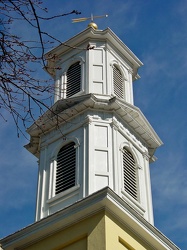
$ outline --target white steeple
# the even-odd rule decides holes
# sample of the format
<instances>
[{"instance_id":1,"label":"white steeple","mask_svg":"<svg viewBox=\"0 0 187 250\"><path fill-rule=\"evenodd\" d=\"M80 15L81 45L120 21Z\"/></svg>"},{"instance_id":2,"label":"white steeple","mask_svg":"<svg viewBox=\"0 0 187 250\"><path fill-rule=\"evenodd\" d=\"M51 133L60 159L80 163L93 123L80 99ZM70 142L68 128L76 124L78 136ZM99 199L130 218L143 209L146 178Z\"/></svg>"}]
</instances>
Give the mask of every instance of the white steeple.
<instances>
[{"instance_id":1,"label":"white steeple","mask_svg":"<svg viewBox=\"0 0 187 250\"><path fill-rule=\"evenodd\" d=\"M47 70L53 77L55 82L55 94L53 107L49 110L28 129L31 139L30 143L25 147L39 158L39 172L37 202L36 220L43 218L107 186L148 221L153 224L153 215L149 167L149 163L154 160L154 152L162 143L153 129L140 110L134 106L133 95L133 81L139 78L138 69L143 64L132 52L110 29L103 30L95 30L91 26L45 55L48 61Z\"/></svg>"}]
</instances>

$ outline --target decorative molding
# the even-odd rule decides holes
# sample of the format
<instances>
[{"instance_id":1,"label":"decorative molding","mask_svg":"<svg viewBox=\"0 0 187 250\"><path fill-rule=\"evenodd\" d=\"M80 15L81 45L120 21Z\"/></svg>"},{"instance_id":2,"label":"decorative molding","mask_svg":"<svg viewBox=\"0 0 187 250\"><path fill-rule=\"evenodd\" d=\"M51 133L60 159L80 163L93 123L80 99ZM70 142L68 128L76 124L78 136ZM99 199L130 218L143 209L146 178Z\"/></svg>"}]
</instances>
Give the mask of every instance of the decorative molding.
<instances>
[{"instance_id":1,"label":"decorative molding","mask_svg":"<svg viewBox=\"0 0 187 250\"><path fill-rule=\"evenodd\" d=\"M86 123L91 124L93 121L93 117L91 115L87 115L85 121L86 119Z\"/></svg>"},{"instance_id":2,"label":"decorative molding","mask_svg":"<svg viewBox=\"0 0 187 250\"><path fill-rule=\"evenodd\" d=\"M149 161L150 157L147 151L146 150L143 154L143 158L148 161Z\"/></svg>"},{"instance_id":3,"label":"decorative molding","mask_svg":"<svg viewBox=\"0 0 187 250\"><path fill-rule=\"evenodd\" d=\"M103 121L101 117L98 115L87 115L85 121L87 121L87 123L91 124L92 122L97 121Z\"/></svg>"},{"instance_id":4,"label":"decorative molding","mask_svg":"<svg viewBox=\"0 0 187 250\"><path fill-rule=\"evenodd\" d=\"M63 66L60 71L66 72L69 67L74 62L79 61L82 63L80 64L85 63L85 59L84 57L79 55L80 56L75 56L71 57L64 61L62 59L58 61L58 65L64 64L64 68Z\"/></svg>"},{"instance_id":5,"label":"decorative molding","mask_svg":"<svg viewBox=\"0 0 187 250\"><path fill-rule=\"evenodd\" d=\"M133 72L133 69L129 68L127 68L128 74L130 73L132 76Z\"/></svg>"},{"instance_id":6,"label":"decorative molding","mask_svg":"<svg viewBox=\"0 0 187 250\"><path fill-rule=\"evenodd\" d=\"M136 164L137 169L142 170L143 170L142 166L140 164Z\"/></svg>"},{"instance_id":7,"label":"decorative molding","mask_svg":"<svg viewBox=\"0 0 187 250\"><path fill-rule=\"evenodd\" d=\"M132 143L143 153L147 153L147 148L143 146L141 142L126 128L125 128L123 124L116 119L118 118L113 117L112 122L113 127L117 130L121 132L127 139L128 140Z\"/></svg>"},{"instance_id":8,"label":"decorative molding","mask_svg":"<svg viewBox=\"0 0 187 250\"><path fill-rule=\"evenodd\" d=\"M94 115L92 116L93 120L101 120L101 117L97 115Z\"/></svg>"},{"instance_id":9,"label":"decorative molding","mask_svg":"<svg viewBox=\"0 0 187 250\"><path fill-rule=\"evenodd\" d=\"M116 60L113 59L110 63L110 65L113 69L114 65L117 65L121 70L122 67L120 62L115 59Z\"/></svg>"}]
</instances>

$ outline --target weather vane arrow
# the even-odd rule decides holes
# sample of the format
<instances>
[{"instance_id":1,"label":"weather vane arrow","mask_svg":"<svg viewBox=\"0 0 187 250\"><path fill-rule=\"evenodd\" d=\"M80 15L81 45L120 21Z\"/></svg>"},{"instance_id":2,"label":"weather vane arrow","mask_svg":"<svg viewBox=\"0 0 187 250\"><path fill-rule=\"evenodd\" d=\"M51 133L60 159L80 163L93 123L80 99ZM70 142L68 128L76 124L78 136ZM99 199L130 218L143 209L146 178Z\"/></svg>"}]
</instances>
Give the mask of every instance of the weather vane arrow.
<instances>
[{"instance_id":1,"label":"weather vane arrow","mask_svg":"<svg viewBox=\"0 0 187 250\"><path fill-rule=\"evenodd\" d=\"M97 24L96 24L92 21L97 18L102 18L106 17L107 19L108 15L95 16L94 17L92 13L90 17L86 17L80 18L72 19L72 23L82 22L87 20L91 20L91 23L87 26L92 27L95 29L97 29L97 27L98 29Z\"/></svg>"}]
</instances>

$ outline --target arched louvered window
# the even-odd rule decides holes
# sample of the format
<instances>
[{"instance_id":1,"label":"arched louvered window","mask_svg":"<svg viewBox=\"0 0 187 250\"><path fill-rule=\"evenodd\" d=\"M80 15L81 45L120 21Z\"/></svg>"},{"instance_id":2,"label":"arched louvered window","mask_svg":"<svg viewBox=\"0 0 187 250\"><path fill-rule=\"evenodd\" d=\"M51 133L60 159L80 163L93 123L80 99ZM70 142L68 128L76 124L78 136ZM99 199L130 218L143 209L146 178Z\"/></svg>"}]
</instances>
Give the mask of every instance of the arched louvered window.
<instances>
[{"instance_id":1,"label":"arched louvered window","mask_svg":"<svg viewBox=\"0 0 187 250\"><path fill-rule=\"evenodd\" d=\"M75 94L79 92L80 92L81 88L81 66L79 61L71 65L67 71L67 79L66 96L67 98L70 97Z\"/></svg>"},{"instance_id":2,"label":"arched louvered window","mask_svg":"<svg viewBox=\"0 0 187 250\"><path fill-rule=\"evenodd\" d=\"M113 87L114 93L117 97L122 98L124 97L124 90L123 79L121 71L114 65L113 66Z\"/></svg>"},{"instance_id":3,"label":"arched louvered window","mask_svg":"<svg viewBox=\"0 0 187 250\"><path fill-rule=\"evenodd\" d=\"M137 180L137 173L136 168L135 161L132 154L125 148L123 148L123 179L124 183L123 184L124 186L124 190L136 200L138 200Z\"/></svg>"},{"instance_id":4,"label":"arched louvered window","mask_svg":"<svg viewBox=\"0 0 187 250\"><path fill-rule=\"evenodd\" d=\"M75 144L76 143L72 142L68 144L67 144L61 148L59 152L58 151L57 160L56 179L55 195L56 194L58 194L74 186L75 186L76 178L76 153Z\"/></svg>"}]
</instances>

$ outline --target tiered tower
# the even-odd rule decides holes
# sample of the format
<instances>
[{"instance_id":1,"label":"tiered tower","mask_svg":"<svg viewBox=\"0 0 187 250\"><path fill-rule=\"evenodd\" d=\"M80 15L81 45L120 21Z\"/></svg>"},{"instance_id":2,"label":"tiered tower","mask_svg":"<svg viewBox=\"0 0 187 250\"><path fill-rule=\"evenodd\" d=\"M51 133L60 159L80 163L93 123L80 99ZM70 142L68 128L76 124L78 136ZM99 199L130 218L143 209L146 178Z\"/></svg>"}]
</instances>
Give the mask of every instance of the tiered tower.
<instances>
[{"instance_id":1,"label":"tiered tower","mask_svg":"<svg viewBox=\"0 0 187 250\"><path fill-rule=\"evenodd\" d=\"M134 104L133 97L133 82L139 78L138 70L142 63L122 41L108 28L104 30L98 30L91 26L46 54L48 72L55 80L55 90L54 105L28 129L31 139L26 148L39 159L39 169L36 214L36 222L29 227L7 238L3 242L5 249L10 250L13 245L17 249L95 249L100 250L127 249L131 250L136 249L179 249L153 226L153 216L149 164L155 160L154 152L162 143L160 139L142 113Z\"/></svg>"},{"instance_id":2,"label":"tiered tower","mask_svg":"<svg viewBox=\"0 0 187 250\"><path fill-rule=\"evenodd\" d=\"M26 148L39 158L39 178L36 221L82 199L107 186L128 203L140 214L151 223L153 223L153 216L149 168L149 164L154 158L154 152L162 143L142 113L133 103L133 81L139 78L138 69L142 63L122 42L110 29L98 30L88 28L65 43L69 46L59 46L46 54L48 62L47 68L49 72L55 79L55 102L52 110L47 113L27 130L31 137L31 142Z\"/></svg>"}]
</instances>

